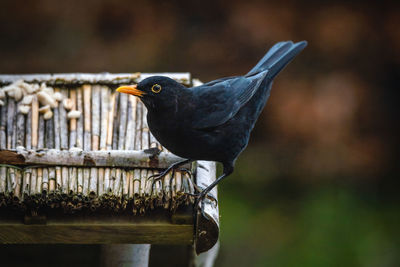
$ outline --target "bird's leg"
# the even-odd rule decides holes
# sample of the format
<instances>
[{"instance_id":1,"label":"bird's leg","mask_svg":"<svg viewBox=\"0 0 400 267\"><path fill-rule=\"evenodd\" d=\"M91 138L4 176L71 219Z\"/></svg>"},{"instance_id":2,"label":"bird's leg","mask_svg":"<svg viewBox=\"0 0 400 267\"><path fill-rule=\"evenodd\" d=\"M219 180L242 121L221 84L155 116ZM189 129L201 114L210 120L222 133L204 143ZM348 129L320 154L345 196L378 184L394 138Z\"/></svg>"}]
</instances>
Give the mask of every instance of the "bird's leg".
<instances>
[{"instance_id":1,"label":"bird's leg","mask_svg":"<svg viewBox=\"0 0 400 267\"><path fill-rule=\"evenodd\" d=\"M205 205L204 200L205 202L205 197L209 195L207 194L221 181L226 177L230 175L233 171L233 167L232 164L226 165L224 163L224 173L219 177L212 183L203 190L198 194L195 196L197 197L195 202L194 204L194 208L197 215L198 204L199 206L200 200L201 202L201 213L203 217L207 219L207 218L204 211ZM217 201L213 196L212 198L217 202Z\"/></svg>"},{"instance_id":2,"label":"bird's leg","mask_svg":"<svg viewBox=\"0 0 400 267\"><path fill-rule=\"evenodd\" d=\"M201 192L203 189L196 184L193 180L193 175L191 171L189 169L185 168L182 168L179 170L186 173L190 176L186 178L191 184L197 192ZM196 196L196 195L191 193L187 193L187 194L192 196Z\"/></svg>"},{"instance_id":3,"label":"bird's leg","mask_svg":"<svg viewBox=\"0 0 400 267\"><path fill-rule=\"evenodd\" d=\"M153 179L151 188L153 189L155 182L156 182L162 179L167 174L172 170L174 170L179 167L185 164L187 164L193 161L194 160L188 159L181 161L170 165L167 169L164 170L160 173L151 175L146 179Z\"/></svg>"}]
</instances>

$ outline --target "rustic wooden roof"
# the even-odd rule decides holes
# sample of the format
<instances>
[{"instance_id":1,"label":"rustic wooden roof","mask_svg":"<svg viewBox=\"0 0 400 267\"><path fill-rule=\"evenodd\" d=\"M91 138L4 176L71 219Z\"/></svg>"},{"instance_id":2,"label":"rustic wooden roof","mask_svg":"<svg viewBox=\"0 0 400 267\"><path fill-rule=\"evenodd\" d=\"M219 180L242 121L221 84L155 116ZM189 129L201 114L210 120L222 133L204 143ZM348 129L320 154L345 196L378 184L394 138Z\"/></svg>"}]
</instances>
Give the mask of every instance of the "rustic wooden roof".
<instances>
[{"instance_id":1,"label":"rustic wooden roof","mask_svg":"<svg viewBox=\"0 0 400 267\"><path fill-rule=\"evenodd\" d=\"M206 162L200 163L206 168L198 168L199 163L186 166L184 170L169 174L162 180L153 184L148 177L180 159L160 145L148 129L146 118L147 111L142 103L132 96L115 92L115 87L122 84L135 83L152 74L118 74L100 73L102 74L8 75L0 75L0 85L4 85L0 92L0 190L0 210L8 210L0 214L7 214L11 210L25 214L25 224L35 221L30 217L42 214L46 216L60 210L65 214L78 213L80 217L84 212L103 214L121 214L122 224L133 220L128 216L148 214L150 222L152 211L166 210L167 217L179 210L186 210L195 202L192 195L195 191L194 179L199 186L204 187L215 178L215 165ZM199 247L203 250L216 242L218 235L218 207L208 200L206 210L210 220L203 218L197 218L197 226L208 226L206 231L201 227L196 230L196 236L203 235ZM167 75L189 86L192 82L189 73ZM195 225L186 212L186 218L182 220L183 224ZM12 236L3 237L5 242L12 242ZM57 215L51 219L47 218L47 223L61 216ZM193 238L186 238L185 242L192 242ZM175 216L176 220L179 224L179 216ZM25 231L24 236L29 235L29 231ZM53 241L62 242L58 239Z\"/></svg>"}]
</instances>

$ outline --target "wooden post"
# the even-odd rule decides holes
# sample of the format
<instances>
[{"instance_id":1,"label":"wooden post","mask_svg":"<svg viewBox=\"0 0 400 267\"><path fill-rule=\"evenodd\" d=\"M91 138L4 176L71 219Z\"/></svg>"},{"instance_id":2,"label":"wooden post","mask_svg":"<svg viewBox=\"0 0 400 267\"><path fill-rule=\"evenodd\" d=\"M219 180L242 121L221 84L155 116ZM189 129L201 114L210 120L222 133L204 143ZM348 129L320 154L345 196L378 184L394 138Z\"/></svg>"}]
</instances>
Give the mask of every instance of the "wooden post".
<instances>
[{"instance_id":1,"label":"wooden post","mask_svg":"<svg viewBox=\"0 0 400 267\"><path fill-rule=\"evenodd\" d=\"M149 263L150 249L150 245L146 244L136 244L132 245L128 244L115 244L111 245L103 245L101 250L102 258L102 266L105 267L123 266L126 267L147 267Z\"/></svg>"}]
</instances>

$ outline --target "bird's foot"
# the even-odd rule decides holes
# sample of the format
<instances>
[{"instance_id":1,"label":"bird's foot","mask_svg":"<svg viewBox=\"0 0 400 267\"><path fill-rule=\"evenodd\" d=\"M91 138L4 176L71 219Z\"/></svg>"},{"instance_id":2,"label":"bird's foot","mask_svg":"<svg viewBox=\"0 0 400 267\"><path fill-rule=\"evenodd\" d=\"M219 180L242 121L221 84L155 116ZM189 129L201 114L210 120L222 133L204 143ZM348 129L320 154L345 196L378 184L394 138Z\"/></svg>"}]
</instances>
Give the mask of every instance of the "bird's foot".
<instances>
[{"instance_id":1,"label":"bird's foot","mask_svg":"<svg viewBox=\"0 0 400 267\"><path fill-rule=\"evenodd\" d=\"M205 213L205 200L206 198L214 202L215 206L217 206L218 202L216 198L212 195L211 195L209 191L207 191L207 188L203 190L200 187L196 186L196 187L199 192L200 193L191 194L193 193L188 193L188 195L195 197L194 209L196 214L197 214L197 210L198 212L200 201L201 203L201 213L204 218L208 220L208 218Z\"/></svg>"}]
</instances>

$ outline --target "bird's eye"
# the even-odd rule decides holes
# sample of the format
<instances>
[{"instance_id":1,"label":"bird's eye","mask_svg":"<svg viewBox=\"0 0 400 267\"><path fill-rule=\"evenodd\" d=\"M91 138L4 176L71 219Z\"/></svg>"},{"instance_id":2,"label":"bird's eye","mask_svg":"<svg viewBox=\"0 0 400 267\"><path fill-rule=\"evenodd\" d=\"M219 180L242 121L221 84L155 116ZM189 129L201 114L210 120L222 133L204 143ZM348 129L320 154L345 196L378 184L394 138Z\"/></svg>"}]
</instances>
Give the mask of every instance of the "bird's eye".
<instances>
[{"instance_id":1,"label":"bird's eye","mask_svg":"<svg viewBox=\"0 0 400 267\"><path fill-rule=\"evenodd\" d=\"M151 92L158 93L161 91L162 87L158 84L154 84L151 89L153 91Z\"/></svg>"}]
</instances>

